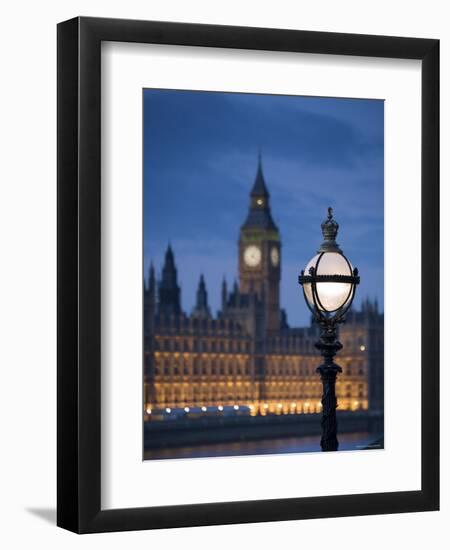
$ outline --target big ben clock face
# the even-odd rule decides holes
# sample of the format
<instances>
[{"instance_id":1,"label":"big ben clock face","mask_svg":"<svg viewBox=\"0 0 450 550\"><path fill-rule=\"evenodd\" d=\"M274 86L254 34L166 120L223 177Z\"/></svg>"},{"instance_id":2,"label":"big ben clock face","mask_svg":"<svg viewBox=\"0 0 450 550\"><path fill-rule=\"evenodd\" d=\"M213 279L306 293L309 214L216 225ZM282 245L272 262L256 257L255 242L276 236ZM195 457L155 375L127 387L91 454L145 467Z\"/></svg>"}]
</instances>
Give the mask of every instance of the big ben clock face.
<instances>
[{"instance_id":1,"label":"big ben clock face","mask_svg":"<svg viewBox=\"0 0 450 550\"><path fill-rule=\"evenodd\" d=\"M252 245L247 247L244 251L244 261L247 266L251 267L255 267L259 265L261 261L261 252L260 248L254 245Z\"/></svg>"},{"instance_id":2,"label":"big ben clock face","mask_svg":"<svg viewBox=\"0 0 450 550\"><path fill-rule=\"evenodd\" d=\"M270 255L272 264L274 267L278 266L279 260L279 253L277 248L275 247L274 246L271 250Z\"/></svg>"}]
</instances>

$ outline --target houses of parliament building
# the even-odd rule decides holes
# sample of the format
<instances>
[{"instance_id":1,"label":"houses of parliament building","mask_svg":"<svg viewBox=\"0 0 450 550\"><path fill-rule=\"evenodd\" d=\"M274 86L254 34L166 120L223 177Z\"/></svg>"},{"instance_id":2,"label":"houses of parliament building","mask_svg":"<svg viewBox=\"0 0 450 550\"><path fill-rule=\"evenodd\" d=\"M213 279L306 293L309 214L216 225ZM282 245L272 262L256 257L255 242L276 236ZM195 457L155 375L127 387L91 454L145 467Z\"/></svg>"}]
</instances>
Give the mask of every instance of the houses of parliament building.
<instances>
[{"instance_id":1,"label":"houses of parliament building","mask_svg":"<svg viewBox=\"0 0 450 550\"><path fill-rule=\"evenodd\" d=\"M147 420L157 411L223 410L227 408L244 409L252 415L313 413L321 410L322 383L316 369L322 360L314 345L319 335L316 325L294 328L289 326L284 312L281 308L279 291L282 255L280 234L271 214L269 193L259 159L256 177L250 195L248 214L240 230L237 250L239 281L230 289L223 280L221 291L221 309L214 316L210 310L205 279L200 277L194 309L189 314L182 310L179 284L174 252L169 244L160 278L156 280L153 264L144 282L144 415ZM384 380L383 373L384 341L384 319L376 303L365 300L360 311L350 310L338 334L343 347L336 360L344 371L338 377L336 388L339 410L360 410L383 411Z\"/></svg>"}]
</instances>

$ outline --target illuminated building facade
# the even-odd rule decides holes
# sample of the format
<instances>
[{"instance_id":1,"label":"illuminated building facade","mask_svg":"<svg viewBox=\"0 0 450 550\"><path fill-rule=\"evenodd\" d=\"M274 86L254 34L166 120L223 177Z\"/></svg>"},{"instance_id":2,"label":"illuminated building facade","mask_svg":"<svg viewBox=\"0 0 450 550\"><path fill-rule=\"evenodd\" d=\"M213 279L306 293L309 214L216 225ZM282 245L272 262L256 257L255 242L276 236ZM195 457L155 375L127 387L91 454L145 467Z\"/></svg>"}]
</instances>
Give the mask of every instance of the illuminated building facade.
<instances>
[{"instance_id":1,"label":"illuminated building facade","mask_svg":"<svg viewBox=\"0 0 450 550\"><path fill-rule=\"evenodd\" d=\"M205 279L200 276L195 307L189 315L181 308L181 294L174 254L169 244L159 281L152 265L144 283L144 413L148 419L157 411L222 409L227 407L244 408L252 415L309 413L321 411L322 384L315 370L320 363L320 357L314 346L319 334L315 325L297 328L289 327L284 311L280 308L281 242L279 231L271 216L269 194L259 159L256 177L251 191L248 215L240 229L238 245L239 282L229 290L224 279L221 290L221 309L214 317L210 310ZM340 331L340 339L344 346L338 361L344 372L338 377L336 389L340 410L383 410L383 345L384 321L377 304L365 300L360 311L351 311Z\"/></svg>"}]
</instances>

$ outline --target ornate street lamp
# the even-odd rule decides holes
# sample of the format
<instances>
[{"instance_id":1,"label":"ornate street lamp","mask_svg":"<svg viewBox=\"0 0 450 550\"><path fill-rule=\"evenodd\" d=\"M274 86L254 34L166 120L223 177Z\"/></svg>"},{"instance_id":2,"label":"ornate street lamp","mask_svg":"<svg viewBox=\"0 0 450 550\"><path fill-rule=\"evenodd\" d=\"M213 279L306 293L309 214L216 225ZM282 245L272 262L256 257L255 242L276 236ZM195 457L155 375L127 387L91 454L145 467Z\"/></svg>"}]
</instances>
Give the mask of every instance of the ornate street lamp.
<instances>
[{"instance_id":1,"label":"ornate street lamp","mask_svg":"<svg viewBox=\"0 0 450 550\"><path fill-rule=\"evenodd\" d=\"M314 346L321 352L325 362L317 368L323 385L322 406L322 430L321 445L322 451L336 451L338 448L336 410L337 405L335 387L337 374L343 371L333 360L337 352L343 347L337 338L337 325L345 321L344 315L351 306L355 294L356 286L360 281L357 268L353 267L336 242L339 225L333 218L333 212L331 206L328 210L328 216L321 226L324 240L319 249L318 254L311 259L299 277L299 284L302 285L304 297L315 321L319 324L321 332L320 339Z\"/></svg>"}]
</instances>

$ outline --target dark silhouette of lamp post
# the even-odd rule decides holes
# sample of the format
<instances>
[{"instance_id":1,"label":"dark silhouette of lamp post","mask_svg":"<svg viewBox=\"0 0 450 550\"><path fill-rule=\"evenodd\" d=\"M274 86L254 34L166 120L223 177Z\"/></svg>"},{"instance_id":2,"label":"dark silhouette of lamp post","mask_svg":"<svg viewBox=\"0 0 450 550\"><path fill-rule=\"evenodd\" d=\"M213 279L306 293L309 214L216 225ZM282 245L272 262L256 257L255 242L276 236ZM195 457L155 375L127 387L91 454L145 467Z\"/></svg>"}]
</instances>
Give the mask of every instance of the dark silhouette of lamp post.
<instances>
[{"instance_id":1,"label":"dark silhouette of lamp post","mask_svg":"<svg viewBox=\"0 0 450 550\"><path fill-rule=\"evenodd\" d=\"M322 354L324 361L317 369L323 385L322 406L322 430L321 445L322 451L338 451L336 408L337 404L335 389L337 374L343 370L334 362L334 358L337 352L343 347L337 336L337 325L345 321L344 317L351 305L355 294L356 286L360 281L357 268L353 268L349 261L343 253L336 241L339 225L334 219L331 206L328 210L328 216L321 226L324 240L319 249L318 254L311 259L299 277L299 283L302 287L305 300L315 320L320 327L320 340L314 345Z\"/></svg>"}]
</instances>

